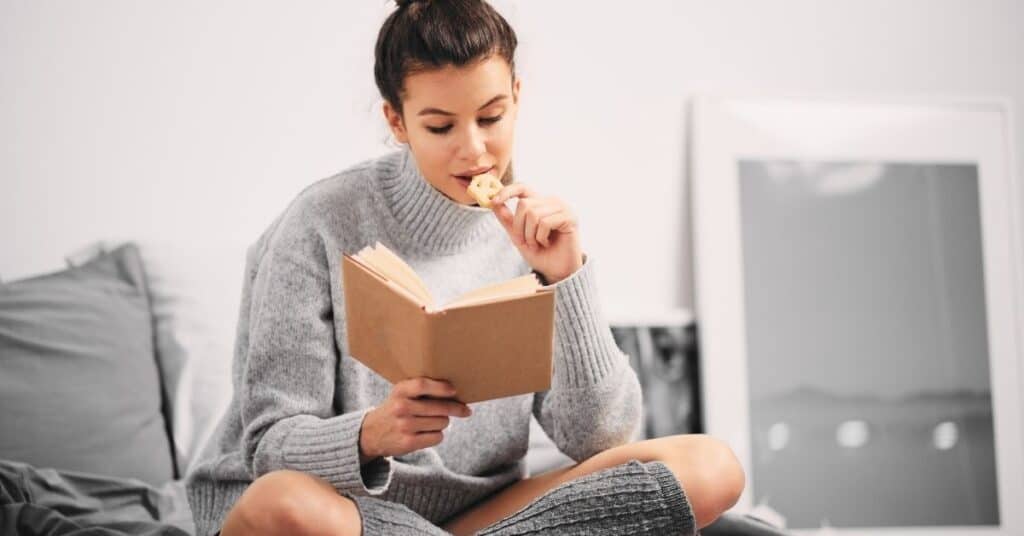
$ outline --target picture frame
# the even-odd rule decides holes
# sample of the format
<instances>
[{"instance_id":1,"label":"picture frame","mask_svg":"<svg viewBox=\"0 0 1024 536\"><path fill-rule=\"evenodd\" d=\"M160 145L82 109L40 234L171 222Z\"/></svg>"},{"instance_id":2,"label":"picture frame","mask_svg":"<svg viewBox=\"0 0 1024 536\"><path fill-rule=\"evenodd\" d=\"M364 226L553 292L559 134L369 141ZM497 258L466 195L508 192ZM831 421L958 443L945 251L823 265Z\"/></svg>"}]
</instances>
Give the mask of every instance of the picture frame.
<instances>
[{"instance_id":1,"label":"picture frame","mask_svg":"<svg viewBox=\"0 0 1024 536\"><path fill-rule=\"evenodd\" d=\"M1022 271L1020 193L1016 181L1010 104L997 99L863 100L834 98L702 97L691 103L691 158L695 307L701 333L701 376L705 431L730 443L746 470L748 484L736 508L775 510L796 534L893 535L1024 535L1024 490L1022 422Z\"/></svg>"},{"instance_id":2,"label":"picture frame","mask_svg":"<svg viewBox=\"0 0 1024 536\"><path fill-rule=\"evenodd\" d=\"M643 392L643 423L634 440L702 432L696 326L692 310L679 308L640 314L621 314L609 316L609 325L617 346L628 356L631 367L636 373Z\"/></svg>"}]
</instances>

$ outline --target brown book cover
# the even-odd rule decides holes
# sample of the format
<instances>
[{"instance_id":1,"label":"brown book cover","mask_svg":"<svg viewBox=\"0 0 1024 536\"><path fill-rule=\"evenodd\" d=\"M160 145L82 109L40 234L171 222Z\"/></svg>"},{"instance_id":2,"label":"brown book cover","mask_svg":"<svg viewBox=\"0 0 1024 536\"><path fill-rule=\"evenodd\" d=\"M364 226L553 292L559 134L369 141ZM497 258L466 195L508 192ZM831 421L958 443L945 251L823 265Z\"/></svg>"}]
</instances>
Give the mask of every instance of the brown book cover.
<instances>
[{"instance_id":1,"label":"brown book cover","mask_svg":"<svg viewBox=\"0 0 1024 536\"><path fill-rule=\"evenodd\" d=\"M551 383L554 322L554 288L541 286L534 292L483 299L438 309L423 303L414 294L348 254L344 254L342 261L342 280L347 322L347 340L349 354L391 382L422 376L450 381L454 386L459 400L468 403L549 389Z\"/></svg>"}]
</instances>

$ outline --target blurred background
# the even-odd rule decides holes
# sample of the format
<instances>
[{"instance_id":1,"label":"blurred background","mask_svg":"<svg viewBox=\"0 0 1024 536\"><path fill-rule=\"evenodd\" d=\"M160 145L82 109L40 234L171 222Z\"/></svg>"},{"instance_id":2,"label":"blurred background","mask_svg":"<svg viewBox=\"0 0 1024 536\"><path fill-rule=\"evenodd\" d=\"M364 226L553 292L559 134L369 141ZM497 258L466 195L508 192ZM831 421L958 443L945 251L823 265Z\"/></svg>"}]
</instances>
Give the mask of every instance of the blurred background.
<instances>
[{"instance_id":1,"label":"blurred background","mask_svg":"<svg viewBox=\"0 0 1024 536\"><path fill-rule=\"evenodd\" d=\"M372 74L372 47L378 27L394 4L380 0L353 2L181 1L177 2L5 0L0 1L0 160L0 277L6 280L61 265L61 254L104 236L118 235L247 243L255 237L303 186L389 149ZM639 2L495 0L519 34L518 72L524 82L515 161L519 179L569 201L580 216L584 246L597 262L605 308L622 313L693 306L687 185L687 101L691 95L708 92L872 96L1004 96L1019 108L1024 102L1024 4L1011 0L698 2L650 0ZM1017 136L1017 152L1024 148L1024 136Z\"/></svg>"}]
</instances>

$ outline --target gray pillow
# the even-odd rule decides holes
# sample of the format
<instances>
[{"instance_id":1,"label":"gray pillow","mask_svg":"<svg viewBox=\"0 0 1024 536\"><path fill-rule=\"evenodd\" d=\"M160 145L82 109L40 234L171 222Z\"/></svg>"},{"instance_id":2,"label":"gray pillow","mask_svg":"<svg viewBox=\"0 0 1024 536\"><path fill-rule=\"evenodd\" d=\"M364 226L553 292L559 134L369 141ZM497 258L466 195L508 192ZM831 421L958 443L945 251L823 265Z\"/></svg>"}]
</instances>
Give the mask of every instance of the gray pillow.
<instances>
[{"instance_id":1,"label":"gray pillow","mask_svg":"<svg viewBox=\"0 0 1024 536\"><path fill-rule=\"evenodd\" d=\"M139 479L158 486L174 478L171 443L161 408L161 389L154 351L151 309L137 246L128 244L80 266L51 274L0 285L0 458L21 461L36 466Z\"/></svg>"}]
</instances>

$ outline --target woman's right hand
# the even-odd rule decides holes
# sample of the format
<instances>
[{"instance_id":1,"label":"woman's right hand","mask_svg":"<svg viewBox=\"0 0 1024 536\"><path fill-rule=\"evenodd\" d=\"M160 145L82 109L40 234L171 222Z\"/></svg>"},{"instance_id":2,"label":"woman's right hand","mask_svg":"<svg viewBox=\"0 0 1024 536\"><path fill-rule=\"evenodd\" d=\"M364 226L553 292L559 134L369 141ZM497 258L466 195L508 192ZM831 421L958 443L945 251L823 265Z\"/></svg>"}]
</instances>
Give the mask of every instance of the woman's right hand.
<instances>
[{"instance_id":1,"label":"woman's right hand","mask_svg":"<svg viewBox=\"0 0 1024 536\"><path fill-rule=\"evenodd\" d=\"M467 417L472 413L468 406L454 399L455 391L449 382L424 378L412 378L395 384L388 398L380 405L367 413L363 421L359 441L361 463L382 456L394 456L404 454L439 444L443 439L442 431L448 426L450 416Z\"/></svg>"}]
</instances>

